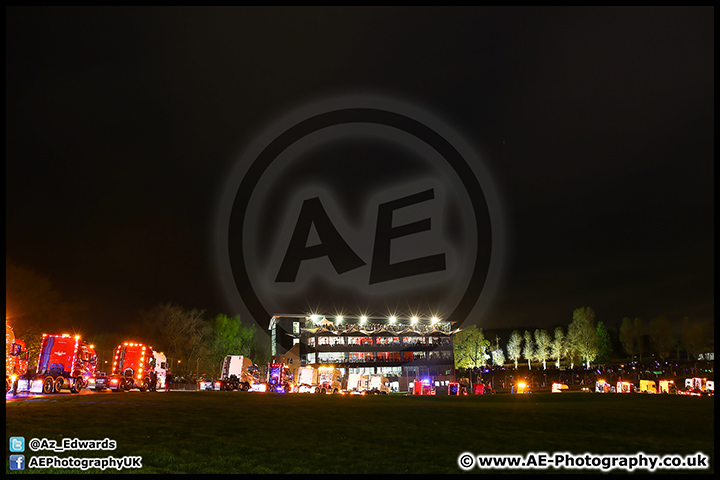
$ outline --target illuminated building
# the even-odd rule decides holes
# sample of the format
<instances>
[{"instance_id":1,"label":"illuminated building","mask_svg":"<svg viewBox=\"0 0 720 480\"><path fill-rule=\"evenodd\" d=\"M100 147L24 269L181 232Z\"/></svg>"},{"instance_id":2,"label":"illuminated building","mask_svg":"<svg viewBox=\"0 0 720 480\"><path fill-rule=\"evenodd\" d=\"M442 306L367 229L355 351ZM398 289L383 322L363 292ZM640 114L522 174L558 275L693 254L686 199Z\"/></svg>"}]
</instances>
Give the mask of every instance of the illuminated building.
<instances>
[{"instance_id":1,"label":"illuminated building","mask_svg":"<svg viewBox=\"0 0 720 480\"><path fill-rule=\"evenodd\" d=\"M302 366L334 365L346 377L350 373L367 374L381 374L388 378L392 388L402 391L407 390L408 383L420 378L430 378L439 386L455 380L452 335L458 331L453 329L451 323L434 318L410 317L361 317L309 315L275 315L270 320L271 345L273 358L292 352L297 352Z\"/></svg>"}]
</instances>

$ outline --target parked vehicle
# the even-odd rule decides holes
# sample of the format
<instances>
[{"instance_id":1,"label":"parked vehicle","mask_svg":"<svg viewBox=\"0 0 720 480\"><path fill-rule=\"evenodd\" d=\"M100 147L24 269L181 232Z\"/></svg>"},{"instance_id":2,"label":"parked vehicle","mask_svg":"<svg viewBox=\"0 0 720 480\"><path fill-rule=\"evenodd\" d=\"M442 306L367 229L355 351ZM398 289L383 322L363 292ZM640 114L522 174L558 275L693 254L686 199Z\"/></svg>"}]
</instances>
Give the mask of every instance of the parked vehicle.
<instances>
[{"instance_id":1,"label":"parked vehicle","mask_svg":"<svg viewBox=\"0 0 720 480\"><path fill-rule=\"evenodd\" d=\"M678 390L677 393L683 395L699 396L706 395L714 395L714 381L699 377L693 377L691 378L686 378L685 383L685 388L682 390Z\"/></svg>"},{"instance_id":2,"label":"parked vehicle","mask_svg":"<svg viewBox=\"0 0 720 480\"><path fill-rule=\"evenodd\" d=\"M433 385L430 379L424 379L420 380L415 380L412 385L413 385L413 391L412 395L436 395L436 389Z\"/></svg>"},{"instance_id":3,"label":"parked vehicle","mask_svg":"<svg viewBox=\"0 0 720 480\"><path fill-rule=\"evenodd\" d=\"M634 384L630 382L626 381L618 381L616 385L615 393L632 393L636 392L636 388Z\"/></svg>"},{"instance_id":4,"label":"parked vehicle","mask_svg":"<svg viewBox=\"0 0 720 480\"><path fill-rule=\"evenodd\" d=\"M284 393L291 393L295 391L295 385L292 372L288 366L282 363L269 363L267 367L266 378L266 386L265 391L269 392Z\"/></svg>"},{"instance_id":5,"label":"parked vehicle","mask_svg":"<svg viewBox=\"0 0 720 480\"><path fill-rule=\"evenodd\" d=\"M369 378L368 375L361 374L357 373L353 373L348 375L347 383L346 387L345 392L354 395L365 395L368 391Z\"/></svg>"},{"instance_id":6,"label":"parked vehicle","mask_svg":"<svg viewBox=\"0 0 720 480\"><path fill-rule=\"evenodd\" d=\"M163 366L164 355L158 354L157 359L154 350L150 346L134 342L125 342L117 346L110 377L101 381L112 391L121 392L137 389L143 392L157 390L158 380L162 375L164 384L167 371ZM157 360L161 360L160 365Z\"/></svg>"},{"instance_id":7,"label":"parked vehicle","mask_svg":"<svg viewBox=\"0 0 720 480\"><path fill-rule=\"evenodd\" d=\"M256 374L257 368L249 358L239 355L227 355L223 361L220 378L220 390L235 390L248 391L253 385L259 381Z\"/></svg>"},{"instance_id":8,"label":"parked vehicle","mask_svg":"<svg viewBox=\"0 0 720 480\"><path fill-rule=\"evenodd\" d=\"M639 393L643 393L654 394L658 393L655 381L653 380L649 380L641 379L639 382L640 387L639 388Z\"/></svg>"},{"instance_id":9,"label":"parked vehicle","mask_svg":"<svg viewBox=\"0 0 720 480\"><path fill-rule=\"evenodd\" d=\"M211 391L215 390L218 391L225 390L223 383L224 384L221 380L203 379L198 382L199 390L204 391Z\"/></svg>"},{"instance_id":10,"label":"parked vehicle","mask_svg":"<svg viewBox=\"0 0 720 480\"><path fill-rule=\"evenodd\" d=\"M36 373L32 379L30 387L30 391L34 393L60 393L62 389L67 389L76 394L87 387L89 379L95 376L97 365L97 357L93 346L86 343L79 335L59 334L43 334Z\"/></svg>"},{"instance_id":11,"label":"parked vehicle","mask_svg":"<svg viewBox=\"0 0 720 480\"><path fill-rule=\"evenodd\" d=\"M563 390L567 390L568 389L568 385L561 383L557 382L553 382L552 386L551 387L551 393L562 393Z\"/></svg>"},{"instance_id":12,"label":"parked vehicle","mask_svg":"<svg viewBox=\"0 0 720 480\"><path fill-rule=\"evenodd\" d=\"M675 394L677 393L677 389L675 384L673 380L660 380L659 383L659 393L671 394Z\"/></svg>"},{"instance_id":13,"label":"parked vehicle","mask_svg":"<svg viewBox=\"0 0 720 480\"><path fill-rule=\"evenodd\" d=\"M489 384L482 381L479 381L473 385L473 395L485 395L494 394L495 392Z\"/></svg>"},{"instance_id":14,"label":"parked vehicle","mask_svg":"<svg viewBox=\"0 0 720 480\"><path fill-rule=\"evenodd\" d=\"M318 379L317 370L311 366L298 367L297 390L300 393L319 393Z\"/></svg>"},{"instance_id":15,"label":"parked vehicle","mask_svg":"<svg viewBox=\"0 0 720 480\"><path fill-rule=\"evenodd\" d=\"M462 385L458 382L449 382L448 387L448 395L455 396L467 396L467 389Z\"/></svg>"},{"instance_id":16,"label":"parked vehicle","mask_svg":"<svg viewBox=\"0 0 720 480\"><path fill-rule=\"evenodd\" d=\"M19 378L27 373L28 367L29 354L24 341L16 338L12 327L6 323L6 393L11 391L16 392Z\"/></svg>"},{"instance_id":17,"label":"parked vehicle","mask_svg":"<svg viewBox=\"0 0 720 480\"><path fill-rule=\"evenodd\" d=\"M615 387L610 385L609 383L603 380L597 380L595 386L595 392L598 393L614 393L614 391Z\"/></svg>"},{"instance_id":18,"label":"parked vehicle","mask_svg":"<svg viewBox=\"0 0 720 480\"><path fill-rule=\"evenodd\" d=\"M380 374L371 374L368 381L367 388L368 393L375 394L380 394L387 395L390 389L389 386L389 381L384 375Z\"/></svg>"},{"instance_id":19,"label":"parked vehicle","mask_svg":"<svg viewBox=\"0 0 720 480\"><path fill-rule=\"evenodd\" d=\"M151 383L151 390L158 391L169 391L169 381L167 367L167 356L162 352L157 352L153 351L153 355L155 360L155 369L154 371L156 379L156 383L154 389Z\"/></svg>"},{"instance_id":20,"label":"parked vehicle","mask_svg":"<svg viewBox=\"0 0 720 480\"><path fill-rule=\"evenodd\" d=\"M319 388L318 393L323 394L339 394L342 388L342 374L339 369L332 366L320 366L318 369L318 386Z\"/></svg>"}]
</instances>

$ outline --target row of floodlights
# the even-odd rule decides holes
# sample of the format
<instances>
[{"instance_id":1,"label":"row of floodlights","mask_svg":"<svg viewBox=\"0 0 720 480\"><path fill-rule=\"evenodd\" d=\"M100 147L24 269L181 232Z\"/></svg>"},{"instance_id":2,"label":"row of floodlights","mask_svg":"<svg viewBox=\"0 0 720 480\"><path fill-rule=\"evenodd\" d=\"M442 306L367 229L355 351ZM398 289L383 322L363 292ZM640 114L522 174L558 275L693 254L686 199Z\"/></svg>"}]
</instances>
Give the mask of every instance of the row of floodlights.
<instances>
[{"instance_id":1,"label":"row of floodlights","mask_svg":"<svg viewBox=\"0 0 720 480\"><path fill-rule=\"evenodd\" d=\"M326 318L321 315L310 315L306 318L314 322L318 322ZM343 315L336 315L335 318L335 322L338 326L343 323L344 319ZM419 323L420 319L416 316L412 316L409 320L411 325L415 325ZM389 316L391 317L387 317L389 324L396 324L398 321L398 317L394 316ZM359 324L366 324L370 318L366 316L359 316ZM437 316L430 317L430 324L433 325L441 321Z\"/></svg>"}]
</instances>

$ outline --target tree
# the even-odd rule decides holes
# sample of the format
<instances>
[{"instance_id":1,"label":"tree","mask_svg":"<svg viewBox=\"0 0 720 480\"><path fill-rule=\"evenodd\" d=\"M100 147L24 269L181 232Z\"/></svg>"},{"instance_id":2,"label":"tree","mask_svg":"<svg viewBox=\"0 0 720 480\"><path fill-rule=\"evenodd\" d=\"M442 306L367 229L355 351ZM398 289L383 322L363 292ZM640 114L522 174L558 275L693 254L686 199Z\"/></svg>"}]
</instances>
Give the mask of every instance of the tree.
<instances>
[{"instance_id":1,"label":"tree","mask_svg":"<svg viewBox=\"0 0 720 480\"><path fill-rule=\"evenodd\" d=\"M688 361L691 355L696 359L701 352L707 348L711 339L707 338L707 333L702 324L689 320L689 318L685 317L682 322L681 331L682 340L686 350Z\"/></svg>"},{"instance_id":2,"label":"tree","mask_svg":"<svg viewBox=\"0 0 720 480\"><path fill-rule=\"evenodd\" d=\"M595 313L590 307L582 307L577 309L573 313L573 320L568 329L568 340L573 347L578 353L580 357L586 364L586 368L590 368L590 363L596 358L598 353L597 338L597 331L595 323Z\"/></svg>"},{"instance_id":3,"label":"tree","mask_svg":"<svg viewBox=\"0 0 720 480\"><path fill-rule=\"evenodd\" d=\"M643 322L641 318L635 318L633 322L633 329L634 335L637 340L638 361L642 363L642 355L644 351L644 327Z\"/></svg>"},{"instance_id":4,"label":"tree","mask_svg":"<svg viewBox=\"0 0 720 480\"><path fill-rule=\"evenodd\" d=\"M661 360L666 361L670 356L674 342L672 327L668 319L664 317L658 317L651 320L648 326L648 332L655 352Z\"/></svg>"},{"instance_id":5,"label":"tree","mask_svg":"<svg viewBox=\"0 0 720 480\"><path fill-rule=\"evenodd\" d=\"M456 334L453 342L453 346L456 368L461 368L470 370L470 382L472 387L472 370L485 365L487 360L485 352L490 345L489 340L485 339L482 329L474 325L462 330Z\"/></svg>"},{"instance_id":6,"label":"tree","mask_svg":"<svg viewBox=\"0 0 720 480\"><path fill-rule=\"evenodd\" d=\"M531 369L531 363L535 358L535 346L533 340L532 334L526 330L523 335L525 343L523 350L523 357L527 360L528 364L528 368Z\"/></svg>"},{"instance_id":7,"label":"tree","mask_svg":"<svg viewBox=\"0 0 720 480\"><path fill-rule=\"evenodd\" d=\"M37 361L43 333L61 333L70 332L75 333L78 326L76 320L78 313L85 309L82 305L64 301L61 295L49 278L25 266L18 265L12 262L6 256L6 322L13 328L16 338L24 340L29 354L29 366L31 370L35 368Z\"/></svg>"},{"instance_id":8,"label":"tree","mask_svg":"<svg viewBox=\"0 0 720 480\"><path fill-rule=\"evenodd\" d=\"M516 330L511 333L507 346L507 351L508 359L513 362L516 370L517 370L518 366L518 360L521 354L522 337L519 332Z\"/></svg>"},{"instance_id":9,"label":"tree","mask_svg":"<svg viewBox=\"0 0 720 480\"><path fill-rule=\"evenodd\" d=\"M538 361L542 362L544 371L546 368L546 361L550 356L551 343L551 339L546 330L542 329L536 329L534 333L535 341L536 346L535 357Z\"/></svg>"},{"instance_id":10,"label":"tree","mask_svg":"<svg viewBox=\"0 0 720 480\"><path fill-rule=\"evenodd\" d=\"M492 360L494 365L497 366L503 366L505 361L505 356L503 351L502 348L497 348L492 351Z\"/></svg>"},{"instance_id":11,"label":"tree","mask_svg":"<svg viewBox=\"0 0 720 480\"><path fill-rule=\"evenodd\" d=\"M596 329L597 331L597 363L602 364L610 363L612 354L612 344L609 332L602 321L598 321Z\"/></svg>"},{"instance_id":12,"label":"tree","mask_svg":"<svg viewBox=\"0 0 720 480\"><path fill-rule=\"evenodd\" d=\"M181 371L172 373L194 373L196 359L210 355L208 346L212 331L204 317L205 310L187 310L178 305L167 303L156 307L142 314L145 331L144 337L153 339L153 346L165 351L172 369L174 363Z\"/></svg>"},{"instance_id":13,"label":"tree","mask_svg":"<svg viewBox=\"0 0 720 480\"><path fill-rule=\"evenodd\" d=\"M254 337L256 333L256 328L254 324L249 327L245 326L241 320L240 314L230 317L224 314L218 314L212 322L212 331L210 347L210 355L214 364L219 366L226 355L242 355L250 359L254 344Z\"/></svg>"},{"instance_id":14,"label":"tree","mask_svg":"<svg viewBox=\"0 0 720 480\"><path fill-rule=\"evenodd\" d=\"M63 300L62 296L49 278L27 267L15 264L6 258L6 319L11 321L17 333L23 334L26 328L37 328L42 330L55 329L68 330L75 326L73 321L79 312L84 310L84 306L78 303L73 303Z\"/></svg>"},{"instance_id":15,"label":"tree","mask_svg":"<svg viewBox=\"0 0 720 480\"><path fill-rule=\"evenodd\" d=\"M639 340L635 334L635 329L633 321L629 317L625 317L621 323L619 338L624 351L630 356L631 360L634 359L634 356L637 351L637 345Z\"/></svg>"},{"instance_id":16,"label":"tree","mask_svg":"<svg viewBox=\"0 0 720 480\"><path fill-rule=\"evenodd\" d=\"M503 366L505 361L505 356L503 351L501 347L499 346L500 338L497 334L495 337L495 347L491 353L493 365L498 366Z\"/></svg>"},{"instance_id":17,"label":"tree","mask_svg":"<svg viewBox=\"0 0 720 480\"><path fill-rule=\"evenodd\" d=\"M554 337L551 343L550 350L551 357L556 360L556 368L560 369L560 360L564 357L565 349L565 336L562 326L557 326L554 331Z\"/></svg>"},{"instance_id":18,"label":"tree","mask_svg":"<svg viewBox=\"0 0 720 480\"><path fill-rule=\"evenodd\" d=\"M473 325L456 333L453 343L455 359L455 364L456 368L474 369L486 365L486 351L491 344L485 337L482 329Z\"/></svg>"}]
</instances>

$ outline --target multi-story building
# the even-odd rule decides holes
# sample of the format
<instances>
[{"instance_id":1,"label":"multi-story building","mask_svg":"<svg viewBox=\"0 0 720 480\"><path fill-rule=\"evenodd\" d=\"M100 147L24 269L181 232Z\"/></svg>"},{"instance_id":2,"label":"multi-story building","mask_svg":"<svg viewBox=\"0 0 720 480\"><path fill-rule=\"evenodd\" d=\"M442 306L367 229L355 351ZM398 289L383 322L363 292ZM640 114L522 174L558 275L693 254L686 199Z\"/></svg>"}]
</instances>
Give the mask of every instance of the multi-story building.
<instances>
[{"instance_id":1,"label":"multi-story building","mask_svg":"<svg viewBox=\"0 0 720 480\"><path fill-rule=\"evenodd\" d=\"M455 379L452 337L455 332L451 323L434 318L428 319L387 317L327 317L315 315L274 315L270 322L272 353L273 357L285 355L293 350L299 354L300 364L304 366L334 365L346 376L351 373L370 374L382 374L390 380L392 389L399 391L407 390L409 382L419 379L429 378L441 386Z\"/></svg>"}]
</instances>

